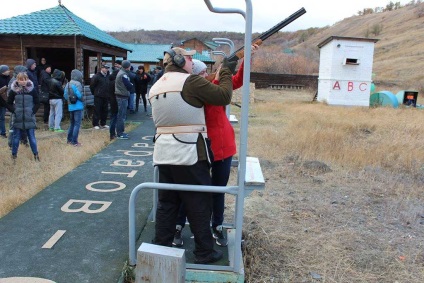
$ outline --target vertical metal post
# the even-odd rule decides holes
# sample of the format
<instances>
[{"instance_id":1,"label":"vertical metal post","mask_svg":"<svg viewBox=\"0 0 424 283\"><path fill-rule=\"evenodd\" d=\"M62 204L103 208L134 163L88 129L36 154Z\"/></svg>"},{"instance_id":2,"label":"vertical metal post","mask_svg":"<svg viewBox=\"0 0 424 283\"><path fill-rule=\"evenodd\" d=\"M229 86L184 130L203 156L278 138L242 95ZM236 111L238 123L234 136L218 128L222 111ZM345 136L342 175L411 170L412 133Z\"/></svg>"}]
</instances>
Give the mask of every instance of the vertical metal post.
<instances>
[{"instance_id":1,"label":"vertical metal post","mask_svg":"<svg viewBox=\"0 0 424 283\"><path fill-rule=\"evenodd\" d=\"M244 207L244 192L245 182L246 162L247 150L248 128L248 123L250 80L251 45L252 39L252 5L250 0L246 0L245 32L244 49L244 68L242 92L240 135L239 163L238 178L238 187L239 191L237 195L236 216L236 224L235 247L241 247ZM237 248L235 250L235 261L234 266L235 270L239 270L241 264L240 260L241 256L241 249Z\"/></svg>"},{"instance_id":2,"label":"vertical metal post","mask_svg":"<svg viewBox=\"0 0 424 283\"><path fill-rule=\"evenodd\" d=\"M247 146L248 126L248 122L250 79L251 42L252 40L252 5L250 0L246 0L246 14L244 11L237 9L214 8L209 0L204 0L210 11L218 13L240 13L245 19L244 61L244 69L242 93L242 103L241 114L240 135L239 163L238 178L238 193L236 199L236 207L235 216L236 224L235 247L241 247L241 241L243 220L244 208L244 193L246 164ZM241 262L240 263L241 251L239 248L235 248L234 263L234 271L240 270Z\"/></svg>"}]
</instances>

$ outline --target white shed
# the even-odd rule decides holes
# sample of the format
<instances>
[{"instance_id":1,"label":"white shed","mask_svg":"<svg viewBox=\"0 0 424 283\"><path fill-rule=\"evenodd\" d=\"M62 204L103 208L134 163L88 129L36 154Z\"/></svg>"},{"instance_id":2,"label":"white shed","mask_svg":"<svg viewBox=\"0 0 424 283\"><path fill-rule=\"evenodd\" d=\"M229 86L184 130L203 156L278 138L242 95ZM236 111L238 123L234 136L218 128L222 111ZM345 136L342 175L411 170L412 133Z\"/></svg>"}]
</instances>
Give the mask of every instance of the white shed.
<instances>
[{"instance_id":1,"label":"white shed","mask_svg":"<svg viewBox=\"0 0 424 283\"><path fill-rule=\"evenodd\" d=\"M377 39L331 36L319 44L320 52L320 59L319 72L317 101L326 102L331 105L369 106L372 77L372 73L374 45L378 40Z\"/></svg>"}]
</instances>

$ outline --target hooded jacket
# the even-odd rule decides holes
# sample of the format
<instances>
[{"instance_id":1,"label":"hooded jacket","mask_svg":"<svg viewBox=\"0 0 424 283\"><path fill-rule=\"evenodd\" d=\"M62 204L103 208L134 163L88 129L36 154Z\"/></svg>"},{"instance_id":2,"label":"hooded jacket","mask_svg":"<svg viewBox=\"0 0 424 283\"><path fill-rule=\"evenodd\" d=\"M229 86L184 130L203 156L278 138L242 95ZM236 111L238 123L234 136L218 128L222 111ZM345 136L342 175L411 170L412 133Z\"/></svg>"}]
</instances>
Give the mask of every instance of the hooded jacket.
<instances>
[{"instance_id":1,"label":"hooded jacket","mask_svg":"<svg viewBox=\"0 0 424 283\"><path fill-rule=\"evenodd\" d=\"M109 75L108 73L104 74L100 71L92 77L90 84L90 90L92 94L96 97L101 97L106 98L108 97L109 81Z\"/></svg>"},{"instance_id":2,"label":"hooded jacket","mask_svg":"<svg viewBox=\"0 0 424 283\"><path fill-rule=\"evenodd\" d=\"M11 90L9 94L8 101L9 106L13 109L13 114L12 119L13 123L13 127L19 129L36 129L36 121L35 114L38 110L39 106L38 95L35 91L34 84L29 79L25 86L20 86L16 79L11 86Z\"/></svg>"},{"instance_id":3,"label":"hooded jacket","mask_svg":"<svg viewBox=\"0 0 424 283\"><path fill-rule=\"evenodd\" d=\"M64 78L64 76L63 72L57 69L55 69L52 74L52 78L49 83L49 99L63 99L64 97L64 90L62 86L62 82Z\"/></svg>"},{"instance_id":4,"label":"hooded jacket","mask_svg":"<svg viewBox=\"0 0 424 283\"><path fill-rule=\"evenodd\" d=\"M29 78L33 83L34 84L34 88L37 94L37 96L39 92L38 87L39 86L37 69L36 67L33 71L31 68L31 66L37 62L33 59L27 59L26 62L27 74Z\"/></svg>"},{"instance_id":5,"label":"hooded jacket","mask_svg":"<svg viewBox=\"0 0 424 283\"><path fill-rule=\"evenodd\" d=\"M74 104L68 103L68 109L70 112L79 110L83 110L84 106L83 99L83 76L82 72L76 69L75 69L71 71L71 78L70 82L67 83L64 90L64 97L67 101L68 100L69 90L71 87L74 93L78 98L77 102Z\"/></svg>"}]
</instances>

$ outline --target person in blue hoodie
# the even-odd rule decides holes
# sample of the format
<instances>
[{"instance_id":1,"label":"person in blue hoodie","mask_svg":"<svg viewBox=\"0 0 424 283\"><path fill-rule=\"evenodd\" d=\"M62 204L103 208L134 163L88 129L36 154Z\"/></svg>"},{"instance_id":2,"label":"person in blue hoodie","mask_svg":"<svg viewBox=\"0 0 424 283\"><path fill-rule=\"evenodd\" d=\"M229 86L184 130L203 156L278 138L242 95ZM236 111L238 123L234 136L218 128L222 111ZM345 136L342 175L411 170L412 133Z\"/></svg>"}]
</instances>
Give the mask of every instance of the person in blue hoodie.
<instances>
[{"instance_id":1,"label":"person in blue hoodie","mask_svg":"<svg viewBox=\"0 0 424 283\"><path fill-rule=\"evenodd\" d=\"M83 99L83 76L82 72L77 69L71 70L71 79L66 85L64 91L64 97L68 102L68 108L70 115L70 125L68 130L67 139L67 143L77 147L81 146L82 144L78 142L79 131L80 129L82 118L84 106ZM75 95L79 98L75 104L69 103L69 94L72 90Z\"/></svg>"}]
</instances>

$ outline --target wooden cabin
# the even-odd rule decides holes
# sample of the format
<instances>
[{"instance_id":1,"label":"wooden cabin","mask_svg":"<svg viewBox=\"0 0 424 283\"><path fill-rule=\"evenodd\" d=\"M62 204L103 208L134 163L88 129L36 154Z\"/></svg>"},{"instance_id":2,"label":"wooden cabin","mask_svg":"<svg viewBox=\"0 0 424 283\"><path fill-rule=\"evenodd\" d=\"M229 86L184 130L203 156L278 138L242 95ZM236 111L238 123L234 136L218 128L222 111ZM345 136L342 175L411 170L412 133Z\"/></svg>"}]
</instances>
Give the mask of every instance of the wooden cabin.
<instances>
[{"instance_id":1,"label":"wooden cabin","mask_svg":"<svg viewBox=\"0 0 424 283\"><path fill-rule=\"evenodd\" d=\"M59 4L58 6L52 8L10 18L6 19L0 20L0 63L7 65L12 69L17 65L25 65L26 60L30 58L34 59L39 65L41 58L46 58L48 64L52 65L52 70L59 69L65 72L67 78L70 79L70 74L72 69L79 69L83 74L86 85L90 80L90 63L95 57L99 65L102 57L107 56L111 57L114 63L116 57L127 58L127 52L131 51L130 47L98 28L75 15L63 5Z\"/></svg>"}]
</instances>

